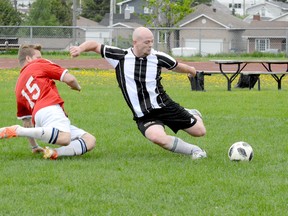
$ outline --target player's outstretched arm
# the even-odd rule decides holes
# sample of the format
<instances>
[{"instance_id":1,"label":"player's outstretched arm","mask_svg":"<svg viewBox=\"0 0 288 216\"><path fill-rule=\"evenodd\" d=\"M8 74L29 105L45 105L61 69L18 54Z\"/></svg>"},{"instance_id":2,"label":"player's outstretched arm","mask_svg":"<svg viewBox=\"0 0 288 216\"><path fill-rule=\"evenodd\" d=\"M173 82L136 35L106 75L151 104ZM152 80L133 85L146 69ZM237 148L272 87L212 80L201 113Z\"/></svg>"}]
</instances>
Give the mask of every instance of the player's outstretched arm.
<instances>
[{"instance_id":1,"label":"player's outstretched arm","mask_svg":"<svg viewBox=\"0 0 288 216\"><path fill-rule=\"evenodd\" d=\"M179 73L186 73L190 76L194 77L196 74L196 69L193 67L183 63L178 63L178 65L172 70Z\"/></svg>"},{"instance_id":2,"label":"player's outstretched arm","mask_svg":"<svg viewBox=\"0 0 288 216\"><path fill-rule=\"evenodd\" d=\"M79 56L82 52L87 52L92 51L97 53L100 54L101 50L101 44L95 41L87 41L78 46L72 46L70 49L70 53L71 57L75 57Z\"/></svg>"},{"instance_id":3,"label":"player's outstretched arm","mask_svg":"<svg viewBox=\"0 0 288 216\"><path fill-rule=\"evenodd\" d=\"M43 148L39 146L34 138L29 138L28 136L28 141L30 144L32 149L32 153L38 153L43 152ZM25 118L22 120L23 126L23 127L28 128L34 127L32 123L32 122L31 118Z\"/></svg>"},{"instance_id":4,"label":"player's outstretched arm","mask_svg":"<svg viewBox=\"0 0 288 216\"><path fill-rule=\"evenodd\" d=\"M81 86L79 84L77 80L72 74L66 73L64 76L62 81L66 83L69 87L70 86L71 89L79 91L81 90Z\"/></svg>"}]
</instances>

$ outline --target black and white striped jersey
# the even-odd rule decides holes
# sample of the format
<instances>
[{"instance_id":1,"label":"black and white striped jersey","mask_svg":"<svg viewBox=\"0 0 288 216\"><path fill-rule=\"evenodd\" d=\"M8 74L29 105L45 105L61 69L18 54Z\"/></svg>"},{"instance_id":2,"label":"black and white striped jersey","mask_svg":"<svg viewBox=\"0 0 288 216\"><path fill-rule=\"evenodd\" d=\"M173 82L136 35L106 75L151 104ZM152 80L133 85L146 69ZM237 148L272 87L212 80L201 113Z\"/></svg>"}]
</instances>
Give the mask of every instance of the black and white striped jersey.
<instances>
[{"instance_id":1,"label":"black and white striped jersey","mask_svg":"<svg viewBox=\"0 0 288 216\"><path fill-rule=\"evenodd\" d=\"M161 68L163 67L170 70L176 67L178 63L174 58L164 53L152 49L151 54L144 58L138 58L133 53L133 48L125 49L104 45L101 46L101 54L115 69L118 83L124 97L135 118L141 117L150 112L151 110L163 107L171 100L161 85Z\"/></svg>"}]
</instances>

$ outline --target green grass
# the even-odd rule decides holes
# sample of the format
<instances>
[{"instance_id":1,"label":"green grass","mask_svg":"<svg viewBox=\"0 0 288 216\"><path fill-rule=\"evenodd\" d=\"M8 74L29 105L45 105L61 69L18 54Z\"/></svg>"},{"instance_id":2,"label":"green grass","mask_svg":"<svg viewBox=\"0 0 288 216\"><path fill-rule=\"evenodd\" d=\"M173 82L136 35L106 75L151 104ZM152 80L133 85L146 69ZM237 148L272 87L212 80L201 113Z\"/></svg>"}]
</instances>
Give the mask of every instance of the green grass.
<instances>
[{"instance_id":1,"label":"green grass","mask_svg":"<svg viewBox=\"0 0 288 216\"><path fill-rule=\"evenodd\" d=\"M261 90L235 89L228 93L225 78L221 75L205 76L205 92L190 91L190 85L185 75L171 73L163 74L163 84L171 97L185 107L196 108L202 112L208 133L204 138L193 138L181 131L176 135L187 141L197 144L207 151L209 158L193 162L189 157L165 151L147 141L138 130L117 86L114 73L110 71L71 70L81 83L83 91L79 93L71 90L63 84L58 83L59 90L65 101L65 107L73 124L85 129L97 137L97 146L93 151L79 157L63 158L56 161L43 160L40 155L32 155L26 138L18 138L0 141L0 176L0 215L116 215L166 216L185 215L221 216L264 215L275 216L284 215L288 208L287 152L288 102L288 78L283 79L282 91L278 91L276 83L271 76L261 76ZM10 70L0 70L1 102L0 127L22 123L14 117L16 112L14 90L18 71ZM255 157L251 162L230 162L226 154L231 144L241 140L250 143L254 149ZM174 134L168 129L168 134Z\"/></svg>"},{"instance_id":2,"label":"green grass","mask_svg":"<svg viewBox=\"0 0 288 216\"><path fill-rule=\"evenodd\" d=\"M42 54L45 58L52 59L71 59L71 57L68 51L43 51ZM10 51L0 51L0 57L2 58L13 59L18 57L18 50L12 50ZM93 58L93 59L97 58L101 58L101 56L99 55L95 55L95 52L85 52L87 53L83 53L77 58L84 59L89 59Z\"/></svg>"},{"instance_id":3,"label":"green grass","mask_svg":"<svg viewBox=\"0 0 288 216\"><path fill-rule=\"evenodd\" d=\"M274 59L281 60L281 59L285 60L288 56L284 53L276 53L278 54L271 53L255 52L253 53L228 53L210 54L206 56L196 55L189 57L175 57L175 58L190 62L206 62L211 60L220 59L231 59L246 60L255 59L259 60L260 59L264 60L269 59L269 60ZM42 56L49 59L70 59L71 57L68 51L42 51ZM17 58L17 56L18 50L12 50L10 51L0 51L0 57L3 58ZM99 55L95 55L95 52L88 52L84 53L80 53L82 54L77 58L83 59L100 58L102 57Z\"/></svg>"}]
</instances>

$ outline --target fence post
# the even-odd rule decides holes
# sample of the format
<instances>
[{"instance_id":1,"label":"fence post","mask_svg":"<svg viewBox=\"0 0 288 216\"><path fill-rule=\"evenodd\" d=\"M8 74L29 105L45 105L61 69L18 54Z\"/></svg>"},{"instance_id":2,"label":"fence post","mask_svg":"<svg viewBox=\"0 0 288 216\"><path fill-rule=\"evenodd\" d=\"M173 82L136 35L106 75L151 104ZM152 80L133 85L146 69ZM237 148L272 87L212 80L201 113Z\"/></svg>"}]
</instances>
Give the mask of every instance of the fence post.
<instances>
[{"instance_id":1,"label":"fence post","mask_svg":"<svg viewBox=\"0 0 288 216\"><path fill-rule=\"evenodd\" d=\"M32 26L28 27L30 28L30 43L32 43L33 37L33 27Z\"/></svg>"},{"instance_id":2,"label":"fence post","mask_svg":"<svg viewBox=\"0 0 288 216\"><path fill-rule=\"evenodd\" d=\"M285 49L286 57L288 57L288 29L286 29L286 40Z\"/></svg>"}]
</instances>

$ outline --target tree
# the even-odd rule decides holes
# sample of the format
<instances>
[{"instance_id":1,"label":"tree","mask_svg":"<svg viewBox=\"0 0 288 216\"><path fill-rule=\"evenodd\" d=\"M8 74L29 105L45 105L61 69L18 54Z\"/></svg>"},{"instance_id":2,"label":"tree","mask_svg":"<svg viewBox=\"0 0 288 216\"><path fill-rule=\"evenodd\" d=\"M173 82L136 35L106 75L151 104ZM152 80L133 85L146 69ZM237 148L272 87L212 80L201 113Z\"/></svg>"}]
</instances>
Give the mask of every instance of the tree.
<instances>
[{"instance_id":1,"label":"tree","mask_svg":"<svg viewBox=\"0 0 288 216\"><path fill-rule=\"evenodd\" d=\"M54 6L51 9L51 13L55 15L57 20L61 25L66 26L71 26L72 24L72 9L71 11L72 5L72 1L60 0L51 0L51 4Z\"/></svg>"},{"instance_id":2,"label":"tree","mask_svg":"<svg viewBox=\"0 0 288 216\"><path fill-rule=\"evenodd\" d=\"M194 2L194 0L173 0L175 1L167 0L149 0L151 1L147 1L147 3L146 7L150 9L151 9L151 14L147 15L141 15L141 16L147 23L149 25L153 27L164 27L166 28L175 27L180 20L181 20L187 15L193 11L192 5ZM170 40L171 34L173 30L171 30L166 32L167 42L167 49L169 53L171 50Z\"/></svg>"},{"instance_id":3,"label":"tree","mask_svg":"<svg viewBox=\"0 0 288 216\"><path fill-rule=\"evenodd\" d=\"M105 13L109 13L110 9L110 0L82 0L82 11L81 15L86 18L93 20L97 22L101 21L105 14Z\"/></svg>"},{"instance_id":4,"label":"tree","mask_svg":"<svg viewBox=\"0 0 288 216\"><path fill-rule=\"evenodd\" d=\"M166 28L177 27L177 23L182 20L182 19L193 11L195 6L199 4L210 4L212 0L197 0L199 1L191 0L149 0L145 6L150 9L152 13L148 15L140 15L140 17L144 19L147 23L149 25L153 27L164 27ZM173 30L166 31L167 49L169 53L171 50L170 40L171 34ZM162 35L164 38L164 34L159 34ZM175 45L178 46L178 44ZM176 35L177 38L177 34Z\"/></svg>"},{"instance_id":5,"label":"tree","mask_svg":"<svg viewBox=\"0 0 288 216\"><path fill-rule=\"evenodd\" d=\"M26 21L25 24L35 26L57 26L60 24L57 19L55 15L51 13L52 9L52 5L50 1L42 0L36 0L32 5L30 9L30 11Z\"/></svg>"},{"instance_id":6,"label":"tree","mask_svg":"<svg viewBox=\"0 0 288 216\"><path fill-rule=\"evenodd\" d=\"M20 13L15 9L14 9L12 4L11 1L7 0L1 0L0 3L0 26L17 26L21 25L22 19L22 17ZM2 37L8 37L17 35L18 29L17 27L8 27L4 28L5 27L1 28L0 35Z\"/></svg>"},{"instance_id":7,"label":"tree","mask_svg":"<svg viewBox=\"0 0 288 216\"><path fill-rule=\"evenodd\" d=\"M72 22L72 8L71 10L72 5L71 1L59 0L49 0L51 1L43 0L36 0L32 5L30 9L29 15L27 17L25 24L33 26L71 26ZM45 37L49 36L50 37L54 36L71 37L72 33L72 29L53 28L53 29L42 28L37 28L37 31L33 31L33 35L38 37L42 36ZM26 32L21 32L24 34Z\"/></svg>"},{"instance_id":8,"label":"tree","mask_svg":"<svg viewBox=\"0 0 288 216\"><path fill-rule=\"evenodd\" d=\"M3 26L17 26L21 25L22 19L21 13L18 12L13 6L10 0L1 0L0 3L0 25Z\"/></svg>"},{"instance_id":9,"label":"tree","mask_svg":"<svg viewBox=\"0 0 288 216\"><path fill-rule=\"evenodd\" d=\"M72 4L71 1L59 0L53 0L49 1L45 0L36 0L32 5L30 9L30 11L25 23L27 25L48 26L71 26L72 22L72 12L71 8Z\"/></svg>"}]
</instances>

